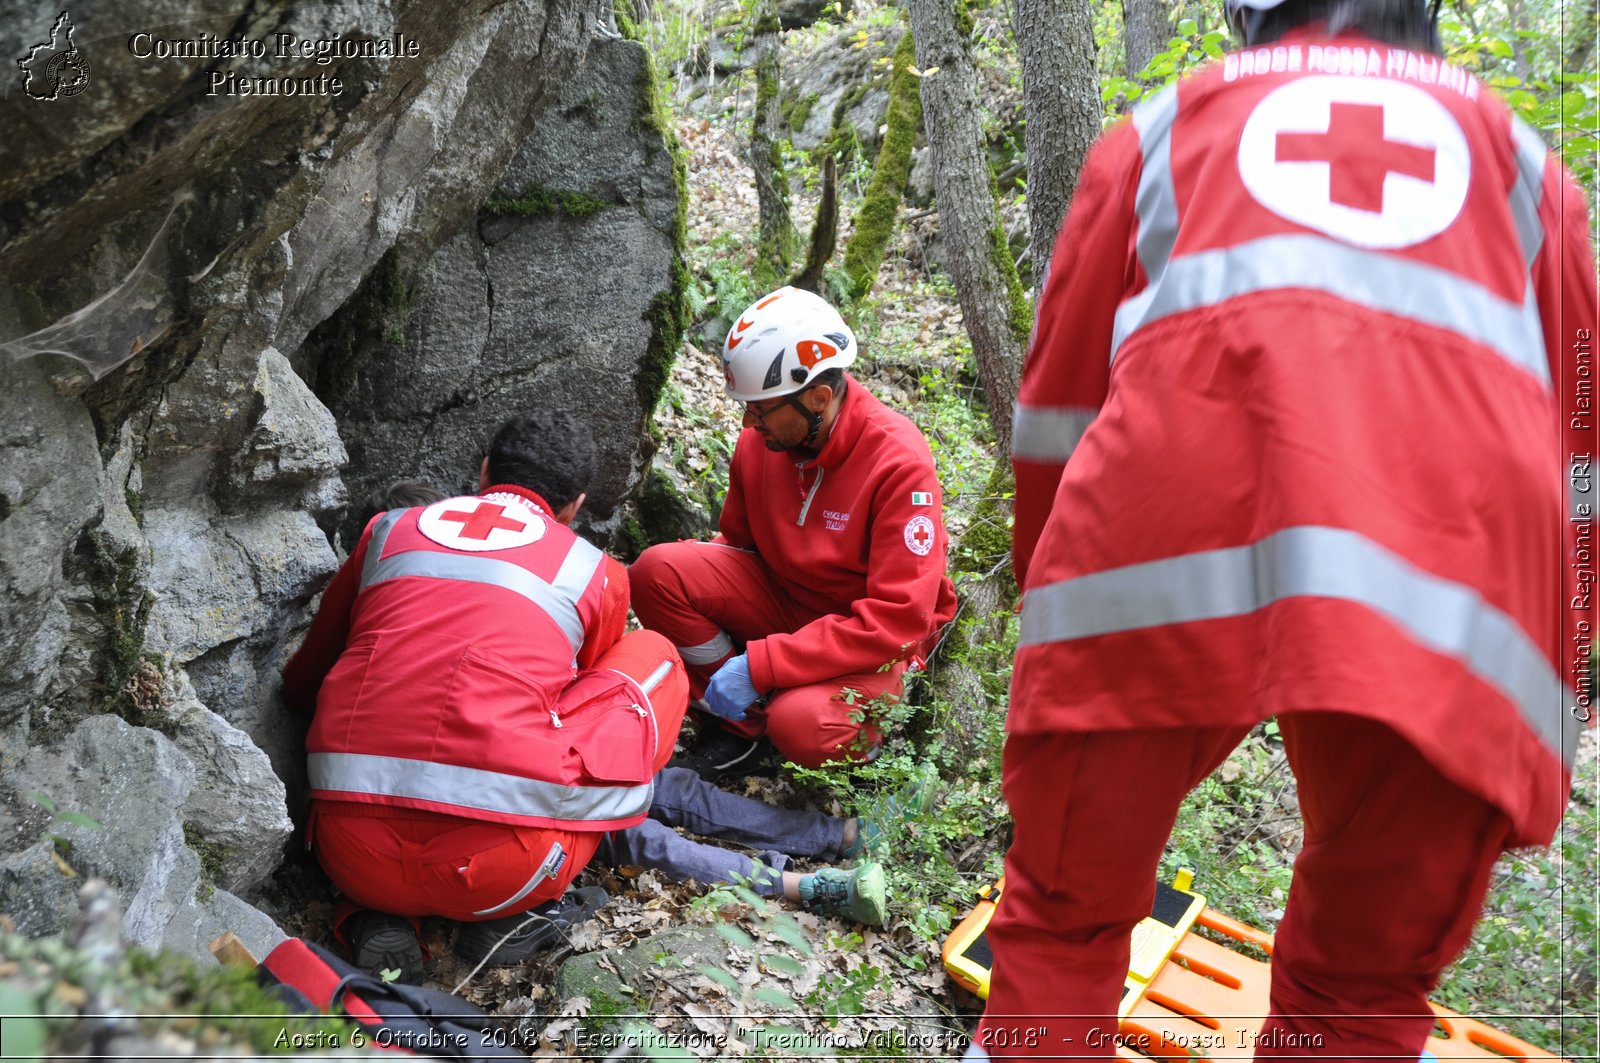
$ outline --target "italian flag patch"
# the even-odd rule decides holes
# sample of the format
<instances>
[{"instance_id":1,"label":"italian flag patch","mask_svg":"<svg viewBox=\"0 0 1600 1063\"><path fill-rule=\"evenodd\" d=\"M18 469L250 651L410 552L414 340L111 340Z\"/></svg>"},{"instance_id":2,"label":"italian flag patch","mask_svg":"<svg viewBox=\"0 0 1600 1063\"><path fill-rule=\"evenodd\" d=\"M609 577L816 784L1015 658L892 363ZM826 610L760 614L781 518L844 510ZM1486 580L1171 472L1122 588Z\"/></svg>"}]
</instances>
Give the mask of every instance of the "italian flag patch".
<instances>
[{"instance_id":1,"label":"italian flag patch","mask_svg":"<svg viewBox=\"0 0 1600 1063\"><path fill-rule=\"evenodd\" d=\"M929 492L917 492L915 491L911 493L911 504L914 506L931 506L933 503L933 495Z\"/></svg>"}]
</instances>

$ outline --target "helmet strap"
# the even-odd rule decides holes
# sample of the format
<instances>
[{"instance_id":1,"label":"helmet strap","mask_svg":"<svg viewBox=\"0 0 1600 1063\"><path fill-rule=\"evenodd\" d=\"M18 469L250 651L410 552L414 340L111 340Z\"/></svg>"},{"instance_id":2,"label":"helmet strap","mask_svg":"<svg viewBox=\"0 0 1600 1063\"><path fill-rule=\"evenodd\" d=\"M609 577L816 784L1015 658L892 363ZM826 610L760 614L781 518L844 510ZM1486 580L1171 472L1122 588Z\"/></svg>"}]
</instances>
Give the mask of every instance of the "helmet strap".
<instances>
[{"instance_id":1,"label":"helmet strap","mask_svg":"<svg viewBox=\"0 0 1600 1063\"><path fill-rule=\"evenodd\" d=\"M808 425L808 435L796 446L800 449L811 450L824 423L824 414L810 410L799 398L810 388L806 388L786 396L789 403L806 418ZM846 388L846 379L841 377L838 387L828 401L830 406L841 400Z\"/></svg>"},{"instance_id":2,"label":"helmet strap","mask_svg":"<svg viewBox=\"0 0 1600 1063\"><path fill-rule=\"evenodd\" d=\"M803 449L810 449L818 436L824 420L823 414L810 409L800 400L799 395L804 393L800 392L786 396L788 402L807 419L808 433L797 446Z\"/></svg>"}]
</instances>

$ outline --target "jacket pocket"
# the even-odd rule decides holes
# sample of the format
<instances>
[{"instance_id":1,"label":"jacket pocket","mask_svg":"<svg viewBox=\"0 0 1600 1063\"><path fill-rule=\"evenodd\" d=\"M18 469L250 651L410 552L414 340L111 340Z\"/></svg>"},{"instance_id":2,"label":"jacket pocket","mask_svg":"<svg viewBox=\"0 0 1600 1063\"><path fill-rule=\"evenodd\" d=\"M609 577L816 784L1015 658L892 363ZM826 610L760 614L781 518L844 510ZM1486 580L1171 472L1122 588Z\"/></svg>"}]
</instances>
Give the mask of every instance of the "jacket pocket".
<instances>
[{"instance_id":1,"label":"jacket pocket","mask_svg":"<svg viewBox=\"0 0 1600 1063\"><path fill-rule=\"evenodd\" d=\"M648 708L632 682L612 671L590 671L581 674L561 695L553 708L564 740L580 768L583 783L602 785L641 785L652 779L656 732Z\"/></svg>"}]
</instances>

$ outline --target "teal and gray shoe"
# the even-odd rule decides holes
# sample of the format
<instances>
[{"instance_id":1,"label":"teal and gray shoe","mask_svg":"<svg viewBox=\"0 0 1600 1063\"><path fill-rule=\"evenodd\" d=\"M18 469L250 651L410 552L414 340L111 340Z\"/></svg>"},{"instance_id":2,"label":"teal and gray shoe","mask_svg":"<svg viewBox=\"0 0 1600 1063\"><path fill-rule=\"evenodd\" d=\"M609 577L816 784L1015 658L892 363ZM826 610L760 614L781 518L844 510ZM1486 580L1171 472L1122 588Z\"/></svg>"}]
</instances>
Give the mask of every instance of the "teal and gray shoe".
<instances>
[{"instance_id":1,"label":"teal and gray shoe","mask_svg":"<svg viewBox=\"0 0 1600 1063\"><path fill-rule=\"evenodd\" d=\"M869 926L881 926L887 919L886 891L883 871L880 865L867 861L850 870L827 868L802 876L799 882L800 904L805 910L819 914L839 916Z\"/></svg>"}]
</instances>

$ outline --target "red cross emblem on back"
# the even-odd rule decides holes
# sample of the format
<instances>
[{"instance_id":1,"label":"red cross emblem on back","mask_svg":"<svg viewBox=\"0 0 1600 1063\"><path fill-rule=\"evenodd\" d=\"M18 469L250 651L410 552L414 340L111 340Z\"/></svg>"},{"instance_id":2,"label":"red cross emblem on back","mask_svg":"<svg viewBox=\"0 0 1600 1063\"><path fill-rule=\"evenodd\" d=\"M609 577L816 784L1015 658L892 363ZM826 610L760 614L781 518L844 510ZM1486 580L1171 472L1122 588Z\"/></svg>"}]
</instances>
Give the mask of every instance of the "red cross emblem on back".
<instances>
[{"instance_id":1,"label":"red cross emblem on back","mask_svg":"<svg viewBox=\"0 0 1600 1063\"><path fill-rule=\"evenodd\" d=\"M418 530L429 539L450 549L471 552L495 552L517 548L542 539L546 530L546 520L521 501L502 497L498 499L464 496L444 500L426 507L418 518Z\"/></svg>"},{"instance_id":2,"label":"red cross emblem on back","mask_svg":"<svg viewBox=\"0 0 1600 1063\"><path fill-rule=\"evenodd\" d=\"M440 520L461 522L462 526L460 534L464 539L487 540L494 530L504 530L521 533L527 526L526 522L505 517L505 507L496 503L482 502L472 512L448 511L440 515Z\"/></svg>"},{"instance_id":3,"label":"red cross emblem on back","mask_svg":"<svg viewBox=\"0 0 1600 1063\"><path fill-rule=\"evenodd\" d=\"M1387 139L1384 132L1384 107L1380 104L1331 102L1329 126L1325 133L1302 133L1278 132L1276 139L1276 162L1326 162L1329 166L1329 199L1334 203L1381 215L1384 209L1384 187L1388 173L1397 173L1434 183L1437 151L1428 148Z\"/></svg>"}]
</instances>

